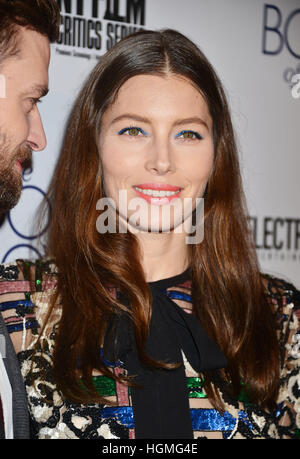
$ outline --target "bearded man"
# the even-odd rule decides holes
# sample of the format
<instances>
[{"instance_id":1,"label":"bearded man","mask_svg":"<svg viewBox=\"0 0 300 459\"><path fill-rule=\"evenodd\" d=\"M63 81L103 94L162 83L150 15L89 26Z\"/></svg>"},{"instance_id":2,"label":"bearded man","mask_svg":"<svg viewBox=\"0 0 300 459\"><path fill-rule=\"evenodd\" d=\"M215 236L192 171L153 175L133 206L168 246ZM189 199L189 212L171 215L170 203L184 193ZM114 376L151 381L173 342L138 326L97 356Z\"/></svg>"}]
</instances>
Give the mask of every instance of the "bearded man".
<instances>
[{"instance_id":1,"label":"bearded man","mask_svg":"<svg viewBox=\"0 0 300 459\"><path fill-rule=\"evenodd\" d=\"M0 217L16 205L20 197L22 189L22 170L24 166L31 158L32 151L40 151L46 147L46 139L37 103L48 93L48 72L50 56L50 43L56 41L59 33L60 13L55 0L0 0ZM0 438L29 438L29 424L26 397L17 357L0 313ZM6 277L1 283L1 294L5 293ZM0 273L2 279L5 274Z\"/></svg>"}]
</instances>

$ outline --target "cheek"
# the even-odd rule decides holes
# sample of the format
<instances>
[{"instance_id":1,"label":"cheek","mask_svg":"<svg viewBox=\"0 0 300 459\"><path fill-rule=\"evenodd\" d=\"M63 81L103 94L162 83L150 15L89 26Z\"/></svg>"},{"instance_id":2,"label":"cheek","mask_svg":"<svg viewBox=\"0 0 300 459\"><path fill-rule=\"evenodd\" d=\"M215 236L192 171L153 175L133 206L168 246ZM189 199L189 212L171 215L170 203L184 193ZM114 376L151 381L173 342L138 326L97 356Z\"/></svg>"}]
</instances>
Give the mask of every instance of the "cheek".
<instances>
[{"instance_id":1,"label":"cheek","mask_svg":"<svg viewBox=\"0 0 300 459\"><path fill-rule=\"evenodd\" d=\"M212 150L206 154L200 155L193 160L186 171L186 176L189 180L191 184L198 188L205 186L211 174L213 169L214 159L214 154Z\"/></svg>"},{"instance_id":2,"label":"cheek","mask_svg":"<svg viewBox=\"0 0 300 459\"><path fill-rule=\"evenodd\" d=\"M120 146L117 142L109 141L111 142L104 143L100 145L101 157L101 161L102 165L104 182L107 187L120 188L125 185L127 178L132 176L135 172L137 170L137 166L136 162L130 153L131 152L124 151L124 147Z\"/></svg>"},{"instance_id":3,"label":"cheek","mask_svg":"<svg viewBox=\"0 0 300 459\"><path fill-rule=\"evenodd\" d=\"M20 109L10 113L10 115L6 117L7 134L14 148L21 145L27 140L29 133L29 122L24 112Z\"/></svg>"},{"instance_id":4,"label":"cheek","mask_svg":"<svg viewBox=\"0 0 300 459\"><path fill-rule=\"evenodd\" d=\"M106 192L111 191L111 188L114 188L118 182L119 178L119 176L118 172L112 163L108 163L104 161L103 163L102 161L103 173L103 177L104 187L106 191Z\"/></svg>"},{"instance_id":5,"label":"cheek","mask_svg":"<svg viewBox=\"0 0 300 459\"><path fill-rule=\"evenodd\" d=\"M108 146L106 142L102 142L100 146L100 156L102 167L103 178L104 182L104 186L108 186L115 181L118 177L118 166L117 168L118 161L115 155L115 149Z\"/></svg>"},{"instance_id":6,"label":"cheek","mask_svg":"<svg viewBox=\"0 0 300 459\"><path fill-rule=\"evenodd\" d=\"M103 155L102 160L103 179L103 183L106 195L109 196L115 195L118 191L118 190L123 188L124 177L126 169L122 163L114 158L113 155Z\"/></svg>"}]
</instances>

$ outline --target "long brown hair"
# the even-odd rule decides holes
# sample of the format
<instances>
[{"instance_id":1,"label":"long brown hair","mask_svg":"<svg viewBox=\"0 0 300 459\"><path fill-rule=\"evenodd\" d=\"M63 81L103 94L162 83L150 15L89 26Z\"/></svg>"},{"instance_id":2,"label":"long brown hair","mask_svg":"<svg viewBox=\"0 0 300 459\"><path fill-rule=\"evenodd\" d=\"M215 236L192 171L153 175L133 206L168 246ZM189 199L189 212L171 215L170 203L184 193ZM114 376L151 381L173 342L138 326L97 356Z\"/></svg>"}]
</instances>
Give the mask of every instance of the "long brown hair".
<instances>
[{"instance_id":1,"label":"long brown hair","mask_svg":"<svg viewBox=\"0 0 300 459\"><path fill-rule=\"evenodd\" d=\"M141 264L138 242L133 233L99 234L96 229L96 220L100 213L96 209L97 202L103 195L101 162L99 158L98 140L101 135L101 116L115 99L119 89L127 79L140 74L174 74L184 76L203 94L212 116L215 153L213 170L205 194L205 238L201 244L189 247L192 278L194 312L209 334L219 345L228 359L228 366L221 376L226 379L228 390L234 396L238 397L242 379L251 401L270 408L274 405L279 385L279 353L273 312L267 303L263 284L247 218L247 210L243 191L235 138L228 106L222 85L213 68L199 48L180 33L172 30L138 32L124 39L104 55L84 85L70 116L62 149L48 195L52 203L52 213L48 238L49 251L58 268L57 297L53 299L53 308L58 295L62 306L62 314L56 339L54 355L54 372L58 386L66 397L79 402L102 400L92 388L92 370L97 369L106 375L116 378L107 368L100 357L99 349L103 341L108 322L116 315L123 313L131 318L141 361L148 366L164 366L159 362L153 362L144 352L151 314L151 297ZM222 410L222 403L216 388L215 373L206 373L205 377L207 394L214 405ZM118 287L129 298L130 308L124 306L110 294L111 285ZM78 361L81 376L88 391L83 392L78 384Z\"/></svg>"}]
</instances>

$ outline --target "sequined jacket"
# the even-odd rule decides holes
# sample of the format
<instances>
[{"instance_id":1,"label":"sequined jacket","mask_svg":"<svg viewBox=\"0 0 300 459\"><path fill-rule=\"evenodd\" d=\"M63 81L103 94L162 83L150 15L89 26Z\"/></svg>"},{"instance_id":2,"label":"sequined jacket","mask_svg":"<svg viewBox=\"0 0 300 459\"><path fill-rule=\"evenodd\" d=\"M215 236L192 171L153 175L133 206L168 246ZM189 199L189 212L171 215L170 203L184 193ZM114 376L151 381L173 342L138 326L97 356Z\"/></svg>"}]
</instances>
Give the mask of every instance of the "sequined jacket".
<instances>
[{"instance_id":1,"label":"sequined jacket","mask_svg":"<svg viewBox=\"0 0 300 459\"><path fill-rule=\"evenodd\" d=\"M50 317L37 350L34 350L40 328L45 319L51 297L55 291L56 279L56 266L49 261L19 262L0 266L0 307L8 329L20 350L18 355L27 392L28 403L32 424L32 436L36 438L135 438L134 418L130 393L130 389L108 377L96 373L93 377L93 382L100 394L106 398L107 404L101 405L96 403L88 405L72 403L65 399L56 386L52 370L52 357L57 327L61 316L61 307L59 303ZM299 322L300 292L290 283L265 274L267 281L266 293L276 309L279 323L278 336L282 360L280 387L276 410L270 413L253 404L248 403L242 393L238 400L229 398L222 389L222 384L217 388L224 402L226 412L222 415L213 408L203 389L201 374L196 373L188 361L184 360L194 438L246 439L255 438L298 438L300 426L300 345ZM191 294L191 281L176 276L176 282L163 292L188 313L192 313ZM112 369L116 374L127 370L116 366ZM29 282L29 271L34 274L35 282Z\"/></svg>"}]
</instances>

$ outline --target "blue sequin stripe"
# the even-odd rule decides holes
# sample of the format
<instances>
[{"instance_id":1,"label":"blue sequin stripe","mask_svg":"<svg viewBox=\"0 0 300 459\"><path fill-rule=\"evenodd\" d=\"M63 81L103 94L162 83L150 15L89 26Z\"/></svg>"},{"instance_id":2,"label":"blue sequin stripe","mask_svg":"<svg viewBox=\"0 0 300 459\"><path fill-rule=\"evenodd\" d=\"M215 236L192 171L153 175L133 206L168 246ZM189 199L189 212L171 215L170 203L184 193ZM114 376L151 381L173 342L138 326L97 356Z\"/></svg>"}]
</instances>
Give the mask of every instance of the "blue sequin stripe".
<instances>
[{"instance_id":1,"label":"blue sequin stripe","mask_svg":"<svg viewBox=\"0 0 300 459\"><path fill-rule=\"evenodd\" d=\"M182 293L184 292L172 291L166 291L166 290L162 292L164 293L171 299L176 299L185 301L191 303L192 301L192 296L188 294Z\"/></svg>"},{"instance_id":2,"label":"blue sequin stripe","mask_svg":"<svg viewBox=\"0 0 300 459\"><path fill-rule=\"evenodd\" d=\"M104 419L108 419L112 418L116 419L119 423L123 425L129 429L133 429L135 427L134 424L134 420L133 411L132 407L128 406L124 406L122 407L110 407L102 408L101 413L101 417Z\"/></svg>"},{"instance_id":3,"label":"blue sequin stripe","mask_svg":"<svg viewBox=\"0 0 300 459\"><path fill-rule=\"evenodd\" d=\"M226 412L222 416L216 409L190 409L193 431L217 431L230 432L235 428L237 420L230 413ZM101 414L103 419L113 418L126 427L130 429L134 429L134 419L132 407L106 407L101 410ZM243 422L251 428L253 428L248 420L246 412L242 410L239 413L239 420Z\"/></svg>"},{"instance_id":4,"label":"blue sequin stripe","mask_svg":"<svg viewBox=\"0 0 300 459\"><path fill-rule=\"evenodd\" d=\"M189 294L184 293L179 291L173 290L169 291L165 289L162 289L161 291L162 293L167 295L169 298L174 299L182 300L191 303L192 301L192 296ZM119 301L120 297L120 293L118 292L117 292L117 298Z\"/></svg>"},{"instance_id":5,"label":"blue sequin stripe","mask_svg":"<svg viewBox=\"0 0 300 459\"><path fill-rule=\"evenodd\" d=\"M0 304L0 309L2 312L5 311L13 309L16 309L21 306L25 308L31 308L35 305L29 300L17 300L15 301L11 301Z\"/></svg>"},{"instance_id":6,"label":"blue sequin stripe","mask_svg":"<svg viewBox=\"0 0 300 459\"><path fill-rule=\"evenodd\" d=\"M23 322L15 324L7 325L7 329L9 333L18 332L16 331L21 331L24 329L24 325ZM38 322L34 319L29 319L31 320L26 320L25 324L25 328L28 329L40 328Z\"/></svg>"},{"instance_id":7,"label":"blue sequin stripe","mask_svg":"<svg viewBox=\"0 0 300 459\"><path fill-rule=\"evenodd\" d=\"M211 409L190 409L192 421L193 430L202 431L232 431L236 425L237 419L233 417L230 413L226 412L222 416L217 410ZM252 424L248 421L246 411L240 410L238 414L238 419L243 422L251 428L252 428Z\"/></svg>"}]
</instances>

